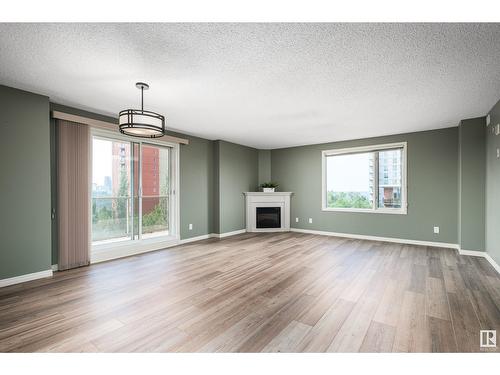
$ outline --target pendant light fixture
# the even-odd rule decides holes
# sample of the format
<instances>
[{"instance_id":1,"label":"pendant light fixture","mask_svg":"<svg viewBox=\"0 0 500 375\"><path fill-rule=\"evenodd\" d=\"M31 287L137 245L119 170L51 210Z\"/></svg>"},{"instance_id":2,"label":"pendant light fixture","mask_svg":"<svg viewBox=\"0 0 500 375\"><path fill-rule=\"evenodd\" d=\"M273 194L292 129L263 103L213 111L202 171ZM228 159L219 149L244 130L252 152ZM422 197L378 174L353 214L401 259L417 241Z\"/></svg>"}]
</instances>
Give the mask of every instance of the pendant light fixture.
<instances>
[{"instance_id":1,"label":"pendant light fixture","mask_svg":"<svg viewBox=\"0 0 500 375\"><path fill-rule=\"evenodd\" d=\"M127 109L119 112L119 131L122 133L130 136L146 138L155 138L162 137L165 133L165 118L164 116L154 112L144 110L144 99L143 101L144 90L149 90L149 85L142 82L137 82L135 86L141 90L141 110L133 109Z\"/></svg>"}]
</instances>

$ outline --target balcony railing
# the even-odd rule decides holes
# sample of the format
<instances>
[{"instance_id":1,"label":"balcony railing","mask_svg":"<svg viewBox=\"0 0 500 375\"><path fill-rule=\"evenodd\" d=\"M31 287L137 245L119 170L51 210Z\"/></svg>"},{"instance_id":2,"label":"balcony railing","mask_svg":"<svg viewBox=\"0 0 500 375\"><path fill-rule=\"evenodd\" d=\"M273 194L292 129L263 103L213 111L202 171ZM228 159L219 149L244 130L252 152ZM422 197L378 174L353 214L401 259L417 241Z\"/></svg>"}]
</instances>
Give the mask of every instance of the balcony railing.
<instances>
[{"instance_id":1,"label":"balcony railing","mask_svg":"<svg viewBox=\"0 0 500 375\"><path fill-rule=\"evenodd\" d=\"M137 236L141 233L147 235L168 235L169 225L169 199L168 195L160 195L162 196L125 197L116 196L104 197L92 197L92 241L125 240ZM143 215L139 221L139 211L141 207ZM141 228L139 228L139 222L143 222Z\"/></svg>"}]
</instances>

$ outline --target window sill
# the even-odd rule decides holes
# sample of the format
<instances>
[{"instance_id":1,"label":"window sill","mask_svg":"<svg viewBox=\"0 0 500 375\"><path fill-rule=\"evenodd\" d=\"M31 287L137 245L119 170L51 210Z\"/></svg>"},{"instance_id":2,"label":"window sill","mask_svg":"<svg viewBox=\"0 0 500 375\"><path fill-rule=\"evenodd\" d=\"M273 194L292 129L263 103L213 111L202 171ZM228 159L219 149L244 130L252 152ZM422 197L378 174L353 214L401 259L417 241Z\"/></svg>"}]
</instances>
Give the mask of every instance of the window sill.
<instances>
[{"instance_id":1,"label":"window sill","mask_svg":"<svg viewBox=\"0 0 500 375\"><path fill-rule=\"evenodd\" d=\"M407 215L407 209L377 209L375 210L371 209L367 209L345 208L322 208L322 211L329 212L342 212L357 213L361 213L380 214Z\"/></svg>"}]
</instances>

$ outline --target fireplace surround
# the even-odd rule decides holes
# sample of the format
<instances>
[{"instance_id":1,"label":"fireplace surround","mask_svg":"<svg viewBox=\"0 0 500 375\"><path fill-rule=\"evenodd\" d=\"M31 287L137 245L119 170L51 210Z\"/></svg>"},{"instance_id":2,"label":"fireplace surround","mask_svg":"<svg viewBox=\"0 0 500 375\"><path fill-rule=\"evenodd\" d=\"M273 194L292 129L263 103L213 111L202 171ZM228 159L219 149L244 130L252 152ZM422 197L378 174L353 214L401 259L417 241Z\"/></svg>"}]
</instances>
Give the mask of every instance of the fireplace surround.
<instances>
[{"instance_id":1,"label":"fireplace surround","mask_svg":"<svg viewBox=\"0 0 500 375\"><path fill-rule=\"evenodd\" d=\"M246 228L247 232L277 232L290 230L290 202L291 192L245 192L246 206Z\"/></svg>"}]
</instances>

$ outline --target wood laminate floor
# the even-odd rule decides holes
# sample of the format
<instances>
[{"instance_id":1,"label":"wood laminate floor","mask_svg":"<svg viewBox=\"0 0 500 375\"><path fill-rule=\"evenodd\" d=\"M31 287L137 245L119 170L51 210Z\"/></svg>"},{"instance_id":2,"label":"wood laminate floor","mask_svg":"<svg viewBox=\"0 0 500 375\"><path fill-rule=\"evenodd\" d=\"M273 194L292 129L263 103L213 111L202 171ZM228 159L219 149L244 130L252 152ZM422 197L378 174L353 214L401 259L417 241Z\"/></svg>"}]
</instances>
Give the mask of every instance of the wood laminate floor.
<instances>
[{"instance_id":1,"label":"wood laminate floor","mask_svg":"<svg viewBox=\"0 0 500 375\"><path fill-rule=\"evenodd\" d=\"M338 238L294 233L270 234L252 234L248 233L221 240L211 239L156 252L57 273L54 277L0 289L0 352L74 352L384 352L479 352L479 330L484 329L500 329L500 277L484 258L459 256L455 250Z\"/></svg>"}]
</instances>

